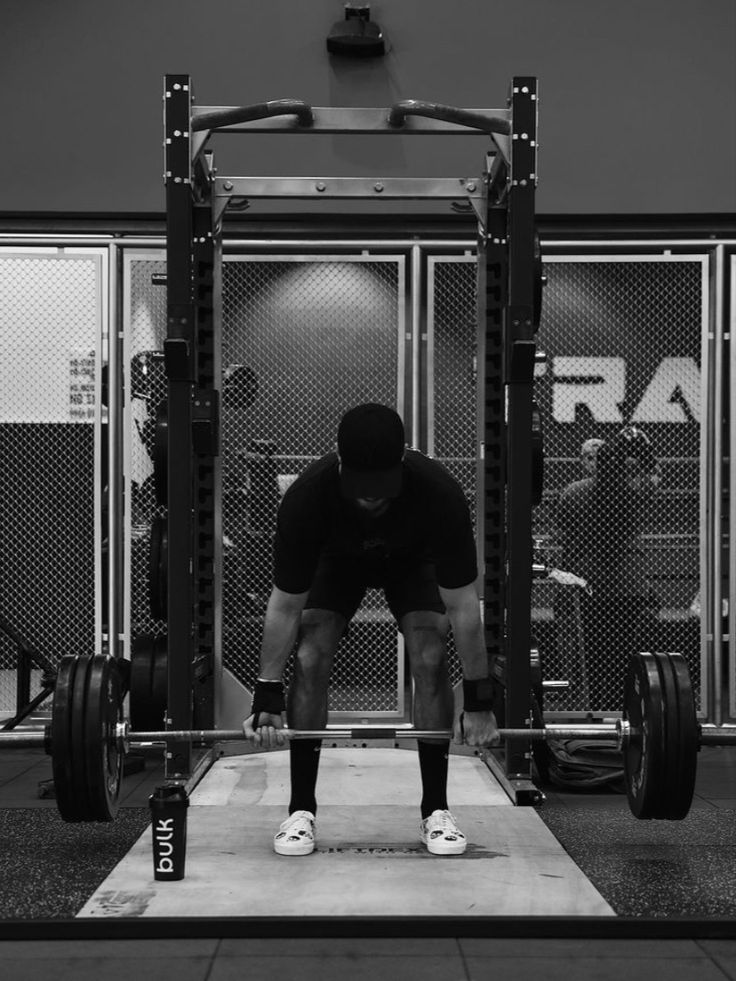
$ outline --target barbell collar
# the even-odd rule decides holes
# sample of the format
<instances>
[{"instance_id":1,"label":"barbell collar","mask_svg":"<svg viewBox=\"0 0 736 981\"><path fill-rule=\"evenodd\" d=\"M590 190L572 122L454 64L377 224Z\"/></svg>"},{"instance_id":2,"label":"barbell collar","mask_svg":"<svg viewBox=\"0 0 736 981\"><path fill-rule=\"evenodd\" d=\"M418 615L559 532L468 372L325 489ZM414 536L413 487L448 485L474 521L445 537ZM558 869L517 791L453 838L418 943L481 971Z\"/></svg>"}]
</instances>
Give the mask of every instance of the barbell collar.
<instances>
[{"instance_id":1,"label":"barbell collar","mask_svg":"<svg viewBox=\"0 0 736 981\"><path fill-rule=\"evenodd\" d=\"M30 730L28 731L0 731L0 746L20 749L25 748L47 748L47 738L45 730Z\"/></svg>"},{"instance_id":2,"label":"barbell collar","mask_svg":"<svg viewBox=\"0 0 736 981\"><path fill-rule=\"evenodd\" d=\"M700 734L699 741L700 745L727 745L736 744L736 727L722 727L711 724L704 724L700 726Z\"/></svg>"}]
</instances>

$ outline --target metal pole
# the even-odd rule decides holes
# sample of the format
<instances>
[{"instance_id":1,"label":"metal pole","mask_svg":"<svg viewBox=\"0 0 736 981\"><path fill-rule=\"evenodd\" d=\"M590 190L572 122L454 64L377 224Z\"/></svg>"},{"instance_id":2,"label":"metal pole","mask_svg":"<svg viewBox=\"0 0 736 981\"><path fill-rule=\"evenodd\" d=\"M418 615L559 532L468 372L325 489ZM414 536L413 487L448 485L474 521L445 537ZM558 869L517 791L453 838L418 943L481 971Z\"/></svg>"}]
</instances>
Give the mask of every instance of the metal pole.
<instances>
[{"instance_id":1,"label":"metal pole","mask_svg":"<svg viewBox=\"0 0 736 981\"><path fill-rule=\"evenodd\" d=\"M167 485L168 559L167 563L168 695L168 717L174 725L190 725L192 721L192 667L196 651L194 529L196 504L192 445L194 385L197 377L196 320L193 278L193 201L190 122L191 116L191 86L189 76L168 74L165 78L165 134L167 238L167 333L164 347L167 379L168 428ZM179 745L172 744L167 753L166 778L187 778L191 772L191 745L183 739Z\"/></svg>"}]
</instances>

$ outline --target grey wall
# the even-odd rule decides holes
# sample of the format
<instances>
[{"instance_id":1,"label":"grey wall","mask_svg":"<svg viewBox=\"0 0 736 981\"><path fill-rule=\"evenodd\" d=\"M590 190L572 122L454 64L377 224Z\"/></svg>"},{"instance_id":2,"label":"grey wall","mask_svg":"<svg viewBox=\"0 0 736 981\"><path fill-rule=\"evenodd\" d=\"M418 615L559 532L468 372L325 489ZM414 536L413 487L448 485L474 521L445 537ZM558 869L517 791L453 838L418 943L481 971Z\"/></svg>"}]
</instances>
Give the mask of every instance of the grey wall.
<instances>
[{"instance_id":1,"label":"grey wall","mask_svg":"<svg viewBox=\"0 0 736 981\"><path fill-rule=\"evenodd\" d=\"M3 0L0 42L0 96L5 147L0 159L0 211L67 212L159 212L163 210L161 92L165 72L191 74L198 104L235 106L291 96L318 105L386 106L409 97L468 107L503 108L512 75L537 75L540 86L540 213L736 213L736 5L733 0L424 0L376 0L371 9L392 43L391 53L381 61L340 64L326 54L324 39L332 22L344 16L339 0ZM218 136L214 143L219 174L389 175L474 175L481 171L485 138L281 137Z\"/></svg>"}]
</instances>

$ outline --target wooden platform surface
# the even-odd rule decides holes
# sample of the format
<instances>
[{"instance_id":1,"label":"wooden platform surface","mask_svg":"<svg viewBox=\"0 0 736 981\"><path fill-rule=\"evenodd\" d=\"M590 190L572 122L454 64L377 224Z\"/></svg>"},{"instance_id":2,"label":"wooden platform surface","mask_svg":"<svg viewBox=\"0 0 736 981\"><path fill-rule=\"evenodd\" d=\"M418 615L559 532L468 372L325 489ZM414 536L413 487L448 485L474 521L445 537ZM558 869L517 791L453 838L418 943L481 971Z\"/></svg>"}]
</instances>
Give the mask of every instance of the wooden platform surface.
<instances>
[{"instance_id":1,"label":"wooden platform surface","mask_svg":"<svg viewBox=\"0 0 736 981\"><path fill-rule=\"evenodd\" d=\"M287 813L289 773L286 751L219 759L192 795L188 814L186 876L179 883L154 881L150 828L79 912L80 917L196 916L200 917L383 916L613 916L613 911L565 852L532 808L514 807L484 764L475 757L451 756L448 788L450 807L469 842L463 856L439 857L429 855L419 841L419 770L416 754L400 749L335 749L323 749L318 787L317 850L309 857L280 857L272 851L272 837Z\"/></svg>"}]
</instances>

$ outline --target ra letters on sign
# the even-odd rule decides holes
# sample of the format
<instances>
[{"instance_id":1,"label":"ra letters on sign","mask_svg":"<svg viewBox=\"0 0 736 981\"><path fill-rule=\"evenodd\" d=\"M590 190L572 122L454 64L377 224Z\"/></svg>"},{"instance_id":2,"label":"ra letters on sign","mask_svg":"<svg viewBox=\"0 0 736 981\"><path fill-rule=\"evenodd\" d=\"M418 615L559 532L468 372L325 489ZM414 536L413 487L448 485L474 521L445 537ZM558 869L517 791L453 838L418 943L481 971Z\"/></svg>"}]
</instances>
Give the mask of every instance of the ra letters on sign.
<instances>
[{"instance_id":1,"label":"ra letters on sign","mask_svg":"<svg viewBox=\"0 0 736 981\"><path fill-rule=\"evenodd\" d=\"M700 421L700 371L694 359L689 357L665 357L660 361L632 413L625 420L621 410L626 395L627 375L626 361L623 357L555 356L552 360L552 416L557 423L574 423L577 407L586 405L593 419L599 423L687 423Z\"/></svg>"}]
</instances>

